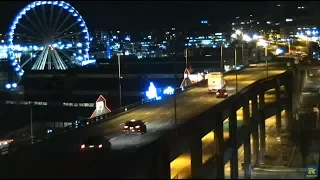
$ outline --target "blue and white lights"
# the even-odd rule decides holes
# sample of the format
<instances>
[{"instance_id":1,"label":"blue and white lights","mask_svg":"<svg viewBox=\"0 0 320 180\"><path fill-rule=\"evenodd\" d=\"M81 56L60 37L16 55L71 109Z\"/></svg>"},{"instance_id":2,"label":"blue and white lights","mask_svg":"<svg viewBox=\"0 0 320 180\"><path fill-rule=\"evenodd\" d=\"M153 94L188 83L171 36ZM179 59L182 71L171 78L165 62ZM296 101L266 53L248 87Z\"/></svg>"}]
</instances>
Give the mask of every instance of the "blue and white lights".
<instances>
[{"instance_id":1,"label":"blue and white lights","mask_svg":"<svg viewBox=\"0 0 320 180\"><path fill-rule=\"evenodd\" d=\"M90 37L86 24L79 12L68 3L61 1L35 1L25 7L15 16L9 29L6 47L0 47L0 50L6 49L10 63L12 67L18 76L22 76L24 73L23 68L29 67L33 70L42 70L46 69L51 70L65 70L71 65L84 65L83 61L89 61ZM46 9L53 12L46 12L51 14L51 19L49 15L44 18L40 18L34 19L36 14L39 16L43 15L41 9L44 6L50 6ZM44 31L43 32L44 26L50 27L52 33L50 34ZM21 39L17 41L19 37L22 37L29 42L25 44L25 40L21 45ZM9 89L14 86L10 83L6 88L10 85ZM77 37L71 40L70 41L70 36ZM31 22L33 23L24 24L24 22ZM52 13L55 12L59 12L61 9L61 13ZM32 65L24 66L31 63Z\"/></svg>"},{"instance_id":2,"label":"blue and white lights","mask_svg":"<svg viewBox=\"0 0 320 180\"><path fill-rule=\"evenodd\" d=\"M17 83L7 83L5 86L6 89L11 90L17 88Z\"/></svg>"},{"instance_id":3,"label":"blue and white lights","mask_svg":"<svg viewBox=\"0 0 320 180\"><path fill-rule=\"evenodd\" d=\"M175 89L170 86L168 87L163 90L163 94L168 95L173 95L175 90L173 90Z\"/></svg>"},{"instance_id":4,"label":"blue and white lights","mask_svg":"<svg viewBox=\"0 0 320 180\"><path fill-rule=\"evenodd\" d=\"M161 96L158 96L157 90L153 82L150 82L150 84L148 89L149 90L145 92L147 93L145 93L148 99L151 100L155 99L156 100L160 100L161 98Z\"/></svg>"}]
</instances>

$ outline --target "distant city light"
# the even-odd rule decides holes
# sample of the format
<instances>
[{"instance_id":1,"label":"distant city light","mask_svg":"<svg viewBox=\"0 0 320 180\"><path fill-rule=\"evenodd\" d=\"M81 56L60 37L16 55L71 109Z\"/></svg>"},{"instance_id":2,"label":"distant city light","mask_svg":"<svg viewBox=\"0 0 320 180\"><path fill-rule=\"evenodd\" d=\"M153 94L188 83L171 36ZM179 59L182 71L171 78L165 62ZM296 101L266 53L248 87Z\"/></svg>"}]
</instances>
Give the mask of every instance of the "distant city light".
<instances>
[{"instance_id":1,"label":"distant city light","mask_svg":"<svg viewBox=\"0 0 320 180\"><path fill-rule=\"evenodd\" d=\"M11 84L7 84L5 85L6 89L10 89L11 88Z\"/></svg>"},{"instance_id":2,"label":"distant city light","mask_svg":"<svg viewBox=\"0 0 320 180\"><path fill-rule=\"evenodd\" d=\"M127 41L131 41L131 38L128 36L126 36L125 39Z\"/></svg>"},{"instance_id":3,"label":"distant city light","mask_svg":"<svg viewBox=\"0 0 320 180\"><path fill-rule=\"evenodd\" d=\"M207 45L211 44L212 40L203 40L202 39L201 44L206 45Z\"/></svg>"},{"instance_id":4,"label":"distant city light","mask_svg":"<svg viewBox=\"0 0 320 180\"><path fill-rule=\"evenodd\" d=\"M243 36L243 40L248 42L252 40L251 36L250 38L249 35L245 34L244 34Z\"/></svg>"},{"instance_id":5,"label":"distant city light","mask_svg":"<svg viewBox=\"0 0 320 180\"><path fill-rule=\"evenodd\" d=\"M279 48L277 49L276 50L276 55L278 55L284 52L283 51L283 50Z\"/></svg>"},{"instance_id":6,"label":"distant city light","mask_svg":"<svg viewBox=\"0 0 320 180\"><path fill-rule=\"evenodd\" d=\"M202 19L201 24L208 24L208 21L207 20L203 20Z\"/></svg>"},{"instance_id":7,"label":"distant city light","mask_svg":"<svg viewBox=\"0 0 320 180\"><path fill-rule=\"evenodd\" d=\"M242 33L242 31L240 30L236 30L235 33L237 35L241 35Z\"/></svg>"},{"instance_id":8,"label":"distant city light","mask_svg":"<svg viewBox=\"0 0 320 180\"><path fill-rule=\"evenodd\" d=\"M174 89L170 86L168 87L165 89L164 88L163 94L168 95L170 95L174 94Z\"/></svg>"}]
</instances>

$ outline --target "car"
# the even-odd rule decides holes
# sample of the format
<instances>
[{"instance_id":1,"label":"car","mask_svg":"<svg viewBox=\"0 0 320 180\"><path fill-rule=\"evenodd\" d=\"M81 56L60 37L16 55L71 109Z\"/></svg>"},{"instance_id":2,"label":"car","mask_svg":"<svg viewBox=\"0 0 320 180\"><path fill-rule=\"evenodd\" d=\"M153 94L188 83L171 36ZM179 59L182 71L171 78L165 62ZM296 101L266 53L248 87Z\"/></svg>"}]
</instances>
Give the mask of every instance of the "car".
<instances>
[{"instance_id":1,"label":"car","mask_svg":"<svg viewBox=\"0 0 320 180\"><path fill-rule=\"evenodd\" d=\"M249 67L257 67L257 64L249 64Z\"/></svg>"},{"instance_id":2,"label":"car","mask_svg":"<svg viewBox=\"0 0 320 180\"><path fill-rule=\"evenodd\" d=\"M128 134L129 133L140 133L142 134L147 132L147 130L146 123L145 123L141 120L129 120L131 121L127 121L124 125L124 132Z\"/></svg>"},{"instance_id":3,"label":"car","mask_svg":"<svg viewBox=\"0 0 320 180\"><path fill-rule=\"evenodd\" d=\"M227 98L228 97L228 93L227 93L226 89L219 89L216 93L216 97L219 98Z\"/></svg>"},{"instance_id":4,"label":"car","mask_svg":"<svg viewBox=\"0 0 320 180\"><path fill-rule=\"evenodd\" d=\"M111 143L109 139L104 137L105 136L89 136L88 138L84 140L80 147L81 150L83 151L94 150L101 149L105 149L110 150L111 148Z\"/></svg>"}]
</instances>

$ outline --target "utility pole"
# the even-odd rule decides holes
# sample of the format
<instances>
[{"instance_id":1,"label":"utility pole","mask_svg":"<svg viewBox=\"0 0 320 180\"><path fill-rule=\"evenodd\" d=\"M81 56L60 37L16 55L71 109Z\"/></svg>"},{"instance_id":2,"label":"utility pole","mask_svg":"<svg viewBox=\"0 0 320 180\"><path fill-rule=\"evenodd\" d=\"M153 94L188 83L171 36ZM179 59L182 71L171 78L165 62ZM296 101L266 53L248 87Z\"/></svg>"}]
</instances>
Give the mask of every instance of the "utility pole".
<instances>
[{"instance_id":1,"label":"utility pole","mask_svg":"<svg viewBox=\"0 0 320 180\"><path fill-rule=\"evenodd\" d=\"M244 53L243 55L244 51L244 46L243 48L244 43L242 41L241 48L241 54L242 58L241 56L242 64L242 65L246 65L244 62Z\"/></svg>"},{"instance_id":2,"label":"utility pole","mask_svg":"<svg viewBox=\"0 0 320 180\"><path fill-rule=\"evenodd\" d=\"M237 51L235 47L235 55L234 53L235 63L234 61L235 65L235 68L236 72L235 76L236 74L236 94L238 91L238 79L237 81L238 77L237 63Z\"/></svg>"},{"instance_id":3,"label":"utility pole","mask_svg":"<svg viewBox=\"0 0 320 180\"><path fill-rule=\"evenodd\" d=\"M221 63L220 67L221 73L224 73L223 62L223 45L219 46L221 47L220 50L221 48L220 52L221 50L220 55L220 62L221 60L220 65Z\"/></svg>"},{"instance_id":4,"label":"utility pole","mask_svg":"<svg viewBox=\"0 0 320 180\"><path fill-rule=\"evenodd\" d=\"M175 91L174 92L174 120L175 128L177 128L177 102L176 91L176 87L174 87ZM176 67L175 56L174 58L172 54L171 56L173 59L173 68L174 82L176 82Z\"/></svg>"},{"instance_id":5,"label":"utility pole","mask_svg":"<svg viewBox=\"0 0 320 180\"><path fill-rule=\"evenodd\" d=\"M31 144L33 144L34 137L33 132L33 108L34 102L31 102L30 107L30 132Z\"/></svg>"},{"instance_id":6,"label":"utility pole","mask_svg":"<svg viewBox=\"0 0 320 180\"><path fill-rule=\"evenodd\" d=\"M119 52L118 54L118 77L119 91L119 104L121 109L122 105L122 95L121 80L121 63L120 58L121 54Z\"/></svg>"},{"instance_id":7,"label":"utility pole","mask_svg":"<svg viewBox=\"0 0 320 180\"><path fill-rule=\"evenodd\" d=\"M266 75L268 79L268 59L267 55L268 57L267 46L263 49L265 49L265 53L266 63Z\"/></svg>"}]
</instances>

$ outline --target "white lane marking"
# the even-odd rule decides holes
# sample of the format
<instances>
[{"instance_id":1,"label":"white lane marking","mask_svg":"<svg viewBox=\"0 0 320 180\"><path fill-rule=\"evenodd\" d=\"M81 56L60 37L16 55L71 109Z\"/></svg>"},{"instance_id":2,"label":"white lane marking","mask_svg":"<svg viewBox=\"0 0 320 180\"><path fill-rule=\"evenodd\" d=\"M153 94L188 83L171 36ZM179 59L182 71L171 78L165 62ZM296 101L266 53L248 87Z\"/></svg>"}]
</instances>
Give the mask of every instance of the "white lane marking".
<instances>
[{"instance_id":1,"label":"white lane marking","mask_svg":"<svg viewBox=\"0 0 320 180\"><path fill-rule=\"evenodd\" d=\"M165 113L168 114L170 114L170 112Z\"/></svg>"},{"instance_id":2,"label":"white lane marking","mask_svg":"<svg viewBox=\"0 0 320 180\"><path fill-rule=\"evenodd\" d=\"M150 114L150 112L146 112L148 113L144 113L146 114Z\"/></svg>"},{"instance_id":3,"label":"white lane marking","mask_svg":"<svg viewBox=\"0 0 320 180\"><path fill-rule=\"evenodd\" d=\"M116 137L118 136L115 137L110 139L111 140L109 141L114 140L119 137Z\"/></svg>"}]
</instances>

